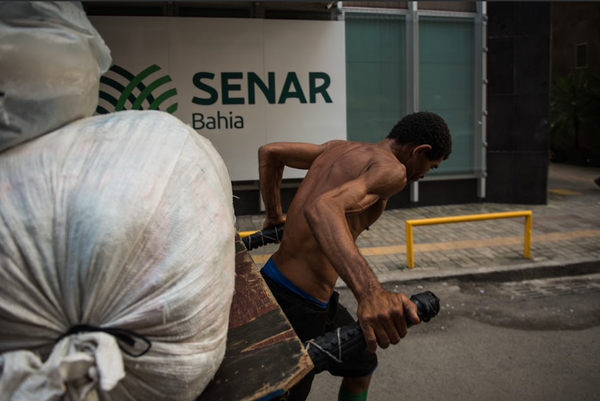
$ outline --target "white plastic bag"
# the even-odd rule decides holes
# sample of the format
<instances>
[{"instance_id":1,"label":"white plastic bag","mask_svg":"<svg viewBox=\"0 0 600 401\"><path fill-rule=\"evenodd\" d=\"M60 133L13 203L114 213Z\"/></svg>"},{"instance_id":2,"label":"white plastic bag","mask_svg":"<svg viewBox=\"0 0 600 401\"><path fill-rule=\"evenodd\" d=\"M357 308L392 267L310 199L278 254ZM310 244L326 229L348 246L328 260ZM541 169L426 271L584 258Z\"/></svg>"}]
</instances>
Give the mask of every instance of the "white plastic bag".
<instances>
[{"instance_id":1,"label":"white plastic bag","mask_svg":"<svg viewBox=\"0 0 600 401\"><path fill-rule=\"evenodd\" d=\"M51 131L77 119L92 116L98 103L99 78L111 65L110 51L87 18L79 2L40 2L2 1L0 5L0 152L13 146Z\"/></svg>"},{"instance_id":2,"label":"white plastic bag","mask_svg":"<svg viewBox=\"0 0 600 401\"><path fill-rule=\"evenodd\" d=\"M129 111L83 119L0 154L0 347L0 393L4 400L7 394L37 394L29 399L55 399L57 393L66 399L145 400L191 400L198 396L213 376L224 355L230 305L234 288L234 221L231 184L224 163L210 142L170 114L154 111ZM81 324L129 330L147 338L152 344L150 351L137 359L122 352L116 345L127 346L115 336L102 332L78 333L56 340L73 327ZM125 377L120 381L119 358L123 360ZM15 389L16 380L23 385Z\"/></svg>"}]
</instances>

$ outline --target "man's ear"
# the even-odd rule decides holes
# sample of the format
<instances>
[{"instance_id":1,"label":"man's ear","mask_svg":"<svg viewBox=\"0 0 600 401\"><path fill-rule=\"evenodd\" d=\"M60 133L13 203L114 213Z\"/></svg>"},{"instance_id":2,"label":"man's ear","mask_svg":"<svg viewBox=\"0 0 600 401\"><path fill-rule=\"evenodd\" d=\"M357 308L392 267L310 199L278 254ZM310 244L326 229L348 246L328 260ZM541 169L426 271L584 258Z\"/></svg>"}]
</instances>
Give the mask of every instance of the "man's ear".
<instances>
[{"instance_id":1,"label":"man's ear","mask_svg":"<svg viewBox=\"0 0 600 401\"><path fill-rule=\"evenodd\" d=\"M428 144L417 145L413 150L413 155L416 156L420 154L425 154L432 150L432 146Z\"/></svg>"}]
</instances>

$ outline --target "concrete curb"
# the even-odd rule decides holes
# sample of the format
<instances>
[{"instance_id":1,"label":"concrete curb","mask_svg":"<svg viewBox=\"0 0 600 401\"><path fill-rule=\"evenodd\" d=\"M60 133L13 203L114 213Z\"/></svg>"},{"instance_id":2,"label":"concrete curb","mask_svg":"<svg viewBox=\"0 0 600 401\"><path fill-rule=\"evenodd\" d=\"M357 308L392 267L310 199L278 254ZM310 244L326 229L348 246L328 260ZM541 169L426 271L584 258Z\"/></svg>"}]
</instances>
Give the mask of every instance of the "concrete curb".
<instances>
[{"instance_id":1,"label":"concrete curb","mask_svg":"<svg viewBox=\"0 0 600 401\"><path fill-rule=\"evenodd\" d=\"M600 273L600 258L582 259L575 261L558 261L541 263L527 263L511 266L501 266L470 268L458 270L445 271L439 268L417 268L413 270L407 270L379 273L377 277L381 283L398 283L409 284L421 282L435 282L451 280L474 282L495 282L518 281L545 278L572 276ZM336 288L347 288L346 284L340 280Z\"/></svg>"}]
</instances>

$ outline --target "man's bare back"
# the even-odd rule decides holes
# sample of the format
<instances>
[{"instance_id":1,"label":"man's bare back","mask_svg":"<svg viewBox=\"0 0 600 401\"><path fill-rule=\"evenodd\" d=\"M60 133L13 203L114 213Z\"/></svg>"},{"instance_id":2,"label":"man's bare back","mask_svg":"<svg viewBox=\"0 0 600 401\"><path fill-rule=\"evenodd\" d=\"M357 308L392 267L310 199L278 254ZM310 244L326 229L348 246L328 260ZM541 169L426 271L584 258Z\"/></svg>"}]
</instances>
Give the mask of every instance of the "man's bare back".
<instances>
[{"instance_id":1,"label":"man's bare back","mask_svg":"<svg viewBox=\"0 0 600 401\"><path fill-rule=\"evenodd\" d=\"M366 144L342 141L333 141L326 144L326 149L314 161L309 171L298 190L290 207L285 225L285 236L277 252L273 255L273 259L283 274L304 290L325 303L331 295L338 279L338 274L317 242L305 216L305 212L319 196L354 180L370 169L379 169L384 165L397 169L401 175L403 167L391 152L384 150L376 144ZM377 220L383 212L387 203L387 199L380 198L371 205L365 205L363 210L358 209L353 213L345 213L351 237L355 241L361 233ZM395 180L397 193L404 187L406 180Z\"/></svg>"}]
</instances>

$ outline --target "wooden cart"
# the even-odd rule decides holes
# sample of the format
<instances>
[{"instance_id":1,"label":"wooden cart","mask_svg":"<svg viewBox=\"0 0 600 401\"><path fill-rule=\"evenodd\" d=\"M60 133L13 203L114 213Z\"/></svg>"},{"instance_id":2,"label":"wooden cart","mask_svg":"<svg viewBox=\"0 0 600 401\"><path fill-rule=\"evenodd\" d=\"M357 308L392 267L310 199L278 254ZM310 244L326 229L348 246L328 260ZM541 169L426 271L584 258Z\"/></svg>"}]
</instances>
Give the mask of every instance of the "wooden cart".
<instances>
[{"instance_id":1,"label":"wooden cart","mask_svg":"<svg viewBox=\"0 0 600 401\"><path fill-rule=\"evenodd\" d=\"M283 394L313 369L313 364L303 345L296 335L265 283L245 246L238 236L236 240L236 271L235 292L231 309L226 352L224 359L214 378L197 400L202 401L235 401L268 400Z\"/></svg>"}]
</instances>

